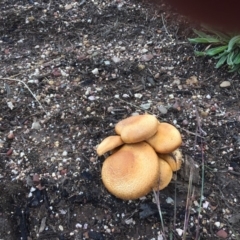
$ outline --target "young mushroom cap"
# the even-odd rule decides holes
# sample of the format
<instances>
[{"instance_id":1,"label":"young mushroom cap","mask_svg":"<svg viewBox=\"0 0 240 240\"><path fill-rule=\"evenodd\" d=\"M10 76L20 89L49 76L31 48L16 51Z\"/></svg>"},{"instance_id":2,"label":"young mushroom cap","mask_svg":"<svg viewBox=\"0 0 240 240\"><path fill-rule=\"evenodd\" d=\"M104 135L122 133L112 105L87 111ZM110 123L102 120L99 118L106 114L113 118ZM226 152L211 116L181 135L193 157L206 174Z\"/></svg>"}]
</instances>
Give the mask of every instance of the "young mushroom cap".
<instances>
[{"instance_id":1,"label":"young mushroom cap","mask_svg":"<svg viewBox=\"0 0 240 240\"><path fill-rule=\"evenodd\" d=\"M158 129L156 134L145 141L147 142L154 148L156 152L161 153L170 153L174 151L176 149L182 144L182 140L181 135L177 128L172 125L168 123L159 123L158 125Z\"/></svg>"},{"instance_id":2,"label":"young mushroom cap","mask_svg":"<svg viewBox=\"0 0 240 240\"><path fill-rule=\"evenodd\" d=\"M155 185L154 190L161 190L168 186L168 185L171 181L173 173L171 168L169 164L164 160L160 158L158 158L159 164L159 172L157 184Z\"/></svg>"},{"instance_id":3,"label":"young mushroom cap","mask_svg":"<svg viewBox=\"0 0 240 240\"><path fill-rule=\"evenodd\" d=\"M102 171L102 180L104 184L108 191L117 197L126 200L130 200L139 198L149 193L156 184L159 174L159 164L158 157L156 153L150 145L145 142L139 142L141 143L129 144L125 144L117 151L110 156L103 162Z\"/></svg>"},{"instance_id":4,"label":"young mushroom cap","mask_svg":"<svg viewBox=\"0 0 240 240\"><path fill-rule=\"evenodd\" d=\"M112 150L124 144L124 143L121 138L122 137L115 135L117 136L109 136L104 139L97 147L97 154L100 156L106 153L107 152Z\"/></svg>"},{"instance_id":5,"label":"young mushroom cap","mask_svg":"<svg viewBox=\"0 0 240 240\"><path fill-rule=\"evenodd\" d=\"M162 159L166 161L170 166L172 170L173 171L177 171L181 168L182 162L182 154L180 150L178 149L177 149L171 153L167 154L162 154L158 153L158 156Z\"/></svg>"},{"instance_id":6,"label":"young mushroom cap","mask_svg":"<svg viewBox=\"0 0 240 240\"><path fill-rule=\"evenodd\" d=\"M157 128L159 123L156 117L152 115L144 114L146 115L140 115L132 116L122 120L116 124L115 129L116 133L120 135L122 139L125 143L134 143L143 141L151 137L157 132Z\"/></svg>"}]
</instances>

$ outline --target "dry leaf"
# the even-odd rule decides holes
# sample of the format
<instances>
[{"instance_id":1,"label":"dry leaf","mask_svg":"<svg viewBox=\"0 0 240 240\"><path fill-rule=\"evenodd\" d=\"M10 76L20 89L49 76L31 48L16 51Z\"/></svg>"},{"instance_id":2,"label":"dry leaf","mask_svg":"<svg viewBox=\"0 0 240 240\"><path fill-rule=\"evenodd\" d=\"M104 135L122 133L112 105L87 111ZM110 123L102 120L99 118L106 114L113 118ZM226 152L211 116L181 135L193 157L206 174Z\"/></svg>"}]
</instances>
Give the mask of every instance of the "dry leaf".
<instances>
[{"instance_id":1,"label":"dry leaf","mask_svg":"<svg viewBox=\"0 0 240 240\"><path fill-rule=\"evenodd\" d=\"M192 172L192 177L193 175L192 182L194 184L199 184L200 180L199 170L199 166L189 155L185 155L184 159L184 163L182 167L179 171L180 176L186 181L189 181L190 172Z\"/></svg>"},{"instance_id":2,"label":"dry leaf","mask_svg":"<svg viewBox=\"0 0 240 240\"><path fill-rule=\"evenodd\" d=\"M198 80L196 76L191 76L190 78L186 80L186 84L191 86L195 86L198 85Z\"/></svg>"}]
</instances>

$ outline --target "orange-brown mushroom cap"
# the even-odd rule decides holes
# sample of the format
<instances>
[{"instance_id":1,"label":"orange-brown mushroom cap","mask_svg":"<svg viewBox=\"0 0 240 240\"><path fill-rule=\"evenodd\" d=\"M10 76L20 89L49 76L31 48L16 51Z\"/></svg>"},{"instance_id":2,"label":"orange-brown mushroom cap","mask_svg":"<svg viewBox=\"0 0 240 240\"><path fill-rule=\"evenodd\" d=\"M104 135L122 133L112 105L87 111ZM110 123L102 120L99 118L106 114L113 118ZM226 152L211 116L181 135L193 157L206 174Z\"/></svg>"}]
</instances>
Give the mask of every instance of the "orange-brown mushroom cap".
<instances>
[{"instance_id":1,"label":"orange-brown mushroom cap","mask_svg":"<svg viewBox=\"0 0 240 240\"><path fill-rule=\"evenodd\" d=\"M107 152L112 150L120 146L124 143L121 138L122 137L115 135L117 136L109 136L107 137L98 145L96 151L97 149L97 154L100 156L106 153Z\"/></svg>"},{"instance_id":2,"label":"orange-brown mushroom cap","mask_svg":"<svg viewBox=\"0 0 240 240\"><path fill-rule=\"evenodd\" d=\"M159 162L159 174L157 183L154 188L154 190L161 190L168 186L168 185L171 181L173 173L173 172L169 164L164 160L160 158L158 158Z\"/></svg>"},{"instance_id":3,"label":"orange-brown mushroom cap","mask_svg":"<svg viewBox=\"0 0 240 240\"><path fill-rule=\"evenodd\" d=\"M116 133L120 135L122 139L125 143L134 143L143 141L151 137L157 132L157 128L159 123L156 117L152 115L144 114L146 115L140 115L132 116L122 120L116 124L115 129Z\"/></svg>"},{"instance_id":4,"label":"orange-brown mushroom cap","mask_svg":"<svg viewBox=\"0 0 240 240\"><path fill-rule=\"evenodd\" d=\"M117 197L126 200L136 199L144 196L149 193L156 184L159 174L159 164L158 157L156 153L150 145L145 142L141 142L139 143L131 144L127 144L123 145L120 149L110 156L104 161L102 168L102 180L104 184L108 191Z\"/></svg>"},{"instance_id":5,"label":"orange-brown mushroom cap","mask_svg":"<svg viewBox=\"0 0 240 240\"><path fill-rule=\"evenodd\" d=\"M178 149L177 149L171 153L167 154L162 154L158 153L158 156L162 159L166 161L170 166L172 170L173 171L177 171L181 168L182 162L182 154L180 150Z\"/></svg>"},{"instance_id":6,"label":"orange-brown mushroom cap","mask_svg":"<svg viewBox=\"0 0 240 240\"><path fill-rule=\"evenodd\" d=\"M145 141L147 142L154 148L156 152L161 153L170 153L174 151L176 149L182 144L182 140L181 135L177 128L172 125L168 123L159 123L158 125L158 129L156 134Z\"/></svg>"}]
</instances>

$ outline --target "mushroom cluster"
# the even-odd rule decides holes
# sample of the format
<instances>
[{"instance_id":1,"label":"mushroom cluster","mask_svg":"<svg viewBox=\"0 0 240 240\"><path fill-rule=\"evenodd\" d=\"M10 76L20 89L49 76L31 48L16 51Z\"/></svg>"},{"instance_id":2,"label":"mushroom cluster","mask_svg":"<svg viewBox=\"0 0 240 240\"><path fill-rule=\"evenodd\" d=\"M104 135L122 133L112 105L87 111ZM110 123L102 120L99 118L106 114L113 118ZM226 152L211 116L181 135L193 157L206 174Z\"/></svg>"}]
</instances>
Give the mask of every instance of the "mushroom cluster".
<instances>
[{"instance_id":1,"label":"mushroom cluster","mask_svg":"<svg viewBox=\"0 0 240 240\"><path fill-rule=\"evenodd\" d=\"M104 160L101 173L103 182L108 191L117 197L126 200L136 199L146 195L153 189L160 190L166 187L172 179L173 171L176 171L180 169L182 161L182 155L178 148L179 148L182 142L180 132L171 124L163 122L159 122L155 116L146 114L144 115L138 115L129 117L117 123L115 127L115 131L117 135L106 137L97 147L97 154L100 156L108 152L112 153Z\"/></svg>"}]
</instances>

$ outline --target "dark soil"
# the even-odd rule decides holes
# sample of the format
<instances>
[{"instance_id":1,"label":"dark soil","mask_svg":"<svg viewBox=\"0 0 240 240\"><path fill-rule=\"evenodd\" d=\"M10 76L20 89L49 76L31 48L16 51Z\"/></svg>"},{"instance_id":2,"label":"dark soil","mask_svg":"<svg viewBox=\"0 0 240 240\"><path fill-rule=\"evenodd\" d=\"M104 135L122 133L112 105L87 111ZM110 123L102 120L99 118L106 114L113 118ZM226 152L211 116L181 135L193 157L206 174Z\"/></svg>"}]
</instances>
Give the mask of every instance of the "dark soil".
<instances>
[{"instance_id":1,"label":"dark soil","mask_svg":"<svg viewBox=\"0 0 240 240\"><path fill-rule=\"evenodd\" d=\"M214 70L214 60L194 57L194 47L188 43L187 38L193 36L192 29L196 24L190 23L165 5L153 6L147 3L136 1L65 1L17 1L1 0L0 8L0 139L0 239L100 239L165 239L183 239L181 232L186 222L187 239L217 239L222 236L226 239L240 239L240 143L239 76L228 73L226 69ZM163 231L156 204L156 199L152 193L139 200L125 201L116 198L107 192L101 181L101 168L104 158L96 155L96 146L105 137L114 134L114 124L136 112L155 114L160 121L165 121L174 125L180 130L183 140L182 149L185 161L182 169L168 187L159 193L164 223ZM192 192L188 194L190 171L194 174ZM231 86L225 87L219 86L224 81L229 81ZM202 176L204 176L204 189L201 197ZM188 213L190 220L184 220ZM187 201L190 208L186 211Z\"/></svg>"}]
</instances>

